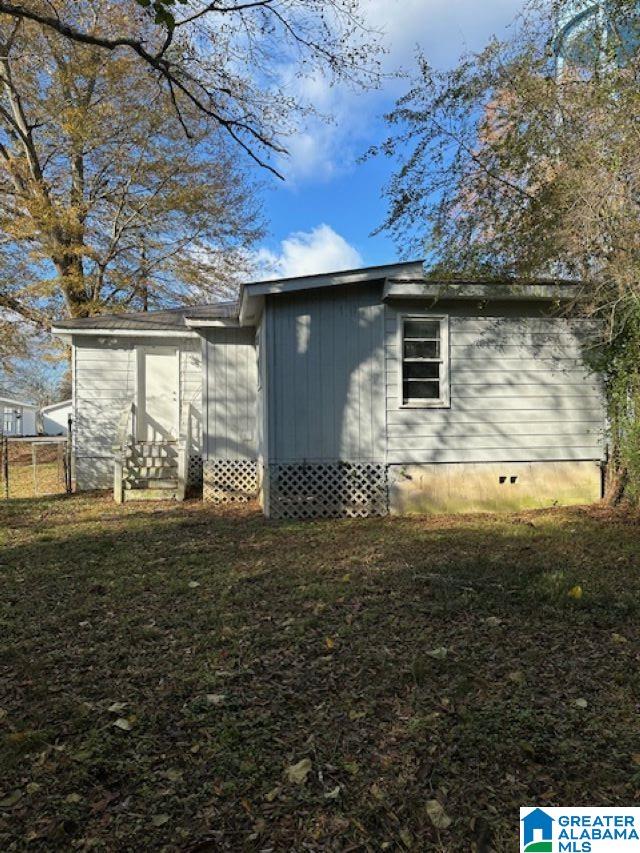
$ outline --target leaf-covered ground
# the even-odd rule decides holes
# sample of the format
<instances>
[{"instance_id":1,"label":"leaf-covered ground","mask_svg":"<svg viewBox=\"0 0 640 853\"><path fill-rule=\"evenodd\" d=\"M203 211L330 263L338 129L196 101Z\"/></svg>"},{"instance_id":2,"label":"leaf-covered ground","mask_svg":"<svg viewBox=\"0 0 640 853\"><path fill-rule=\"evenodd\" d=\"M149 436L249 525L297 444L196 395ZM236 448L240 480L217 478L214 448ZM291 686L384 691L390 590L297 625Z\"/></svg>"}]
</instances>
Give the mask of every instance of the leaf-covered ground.
<instances>
[{"instance_id":1,"label":"leaf-covered ground","mask_svg":"<svg viewBox=\"0 0 640 853\"><path fill-rule=\"evenodd\" d=\"M242 851L515 850L519 805L630 805L640 796L639 655L640 519L595 508L503 516L290 523L267 522L255 508L223 511L202 504L114 506L106 496L13 501L0 506L0 849Z\"/></svg>"}]
</instances>

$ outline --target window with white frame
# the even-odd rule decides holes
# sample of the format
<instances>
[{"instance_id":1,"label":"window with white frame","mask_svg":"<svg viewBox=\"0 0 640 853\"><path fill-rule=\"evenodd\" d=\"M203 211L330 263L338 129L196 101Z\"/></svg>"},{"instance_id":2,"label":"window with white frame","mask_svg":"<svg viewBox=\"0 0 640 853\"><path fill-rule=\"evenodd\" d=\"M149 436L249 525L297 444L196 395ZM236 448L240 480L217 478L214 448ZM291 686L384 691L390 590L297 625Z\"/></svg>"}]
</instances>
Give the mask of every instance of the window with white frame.
<instances>
[{"instance_id":1,"label":"window with white frame","mask_svg":"<svg viewBox=\"0 0 640 853\"><path fill-rule=\"evenodd\" d=\"M449 406L448 354L448 318L425 315L407 315L400 318L401 375L402 406L432 407Z\"/></svg>"}]
</instances>

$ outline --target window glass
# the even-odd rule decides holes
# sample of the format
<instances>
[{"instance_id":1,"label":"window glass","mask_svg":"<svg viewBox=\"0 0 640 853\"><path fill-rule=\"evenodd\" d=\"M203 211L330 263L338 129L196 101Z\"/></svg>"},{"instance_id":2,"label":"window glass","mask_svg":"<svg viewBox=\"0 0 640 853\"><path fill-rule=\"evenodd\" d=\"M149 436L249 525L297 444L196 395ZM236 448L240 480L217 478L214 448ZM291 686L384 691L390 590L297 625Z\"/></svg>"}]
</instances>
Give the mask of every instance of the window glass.
<instances>
[{"instance_id":1,"label":"window glass","mask_svg":"<svg viewBox=\"0 0 640 853\"><path fill-rule=\"evenodd\" d=\"M446 365L444 360L446 319L440 318L436 319L411 317L402 319L402 405L433 405L439 402L445 403L444 384L446 380Z\"/></svg>"}]
</instances>

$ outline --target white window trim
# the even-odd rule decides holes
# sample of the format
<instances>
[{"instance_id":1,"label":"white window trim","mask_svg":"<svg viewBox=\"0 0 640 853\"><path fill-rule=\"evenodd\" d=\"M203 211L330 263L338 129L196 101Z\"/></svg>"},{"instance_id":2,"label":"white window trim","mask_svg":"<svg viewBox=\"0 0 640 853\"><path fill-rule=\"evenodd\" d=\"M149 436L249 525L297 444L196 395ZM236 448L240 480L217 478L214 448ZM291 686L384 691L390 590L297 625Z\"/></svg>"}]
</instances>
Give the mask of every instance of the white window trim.
<instances>
[{"instance_id":1,"label":"white window trim","mask_svg":"<svg viewBox=\"0 0 640 853\"><path fill-rule=\"evenodd\" d=\"M428 313L415 313L398 314L397 340L398 344L398 371L399 409L423 409L450 408L450 374L449 315L436 315ZM403 373L404 351L404 323L408 320L425 320L438 321L440 325L440 349L442 364L442 371L440 381L440 398L432 400L415 400L405 403L404 398Z\"/></svg>"}]
</instances>

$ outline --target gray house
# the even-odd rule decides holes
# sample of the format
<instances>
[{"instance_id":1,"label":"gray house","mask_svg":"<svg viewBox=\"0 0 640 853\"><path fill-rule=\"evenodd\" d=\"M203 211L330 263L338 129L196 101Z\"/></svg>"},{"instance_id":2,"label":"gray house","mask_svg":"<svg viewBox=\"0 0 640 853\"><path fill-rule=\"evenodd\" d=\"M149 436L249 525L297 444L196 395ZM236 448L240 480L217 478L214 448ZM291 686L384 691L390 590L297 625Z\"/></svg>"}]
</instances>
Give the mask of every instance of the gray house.
<instances>
[{"instance_id":1,"label":"gray house","mask_svg":"<svg viewBox=\"0 0 640 853\"><path fill-rule=\"evenodd\" d=\"M383 515L388 512L487 510L593 502L601 496L601 472L605 443L605 414L601 381L585 366L584 355L592 329L558 309L575 295L571 283L508 284L464 281L439 282L424 278L421 261L243 285L237 302L60 322L54 331L72 344L75 482L78 489L114 488L116 500L160 497L183 498L186 490L203 482L204 500L226 502L259 498L266 514L274 518Z\"/></svg>"}]
</instances>

